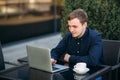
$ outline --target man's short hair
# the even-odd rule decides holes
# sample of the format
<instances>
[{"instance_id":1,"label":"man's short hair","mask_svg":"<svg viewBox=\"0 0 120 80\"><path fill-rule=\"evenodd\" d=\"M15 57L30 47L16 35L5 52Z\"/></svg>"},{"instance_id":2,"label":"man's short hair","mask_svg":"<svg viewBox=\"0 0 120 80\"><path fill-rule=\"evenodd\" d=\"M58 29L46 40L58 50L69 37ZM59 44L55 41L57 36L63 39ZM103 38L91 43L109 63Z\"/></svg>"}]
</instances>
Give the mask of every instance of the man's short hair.
<instances>
[{"instance_id":1,"label":"man's short hair","mask_svg":"<svg viewBox=\"0 0 120 80\"><path fill-rule=\"evenodd\" d=\"M78 18L83 25L85 23L83 22L88 22L88 18L87 14L83 9L79 8L77 9L72 11L68 16L68 20L75 19L73 18Z\"/></svg>"}]
</instances>

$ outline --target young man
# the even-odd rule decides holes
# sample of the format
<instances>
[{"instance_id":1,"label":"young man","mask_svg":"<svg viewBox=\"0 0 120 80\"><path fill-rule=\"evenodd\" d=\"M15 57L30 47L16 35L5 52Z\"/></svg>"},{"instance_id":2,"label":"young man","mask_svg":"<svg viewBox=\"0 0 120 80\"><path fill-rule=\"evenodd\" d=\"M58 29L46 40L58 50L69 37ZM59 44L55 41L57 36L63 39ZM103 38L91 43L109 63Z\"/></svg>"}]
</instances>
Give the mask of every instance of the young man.
<instances>
[{"instance_id":1,"label":"young man","mask_svg":"<svg viewBox=\"0 0 120 80\"><path fill-rule=\"evenodd\" d=\"M102 55L102 39L100 34L94 30L91 30L91 29L87 27L88 21L88 17L86 13L83 9L77 9L75 10L69 14L68 19L68 25L69 31L65 36L59 43L56 47L51 50L51 61L54 65L60 57L64 54L64 61L69 63L69 66L72 67L77 63L79 62L83 62L87 63L88 66L94 66L100 63L100 59Z\"/></svg>"}]
</instances>

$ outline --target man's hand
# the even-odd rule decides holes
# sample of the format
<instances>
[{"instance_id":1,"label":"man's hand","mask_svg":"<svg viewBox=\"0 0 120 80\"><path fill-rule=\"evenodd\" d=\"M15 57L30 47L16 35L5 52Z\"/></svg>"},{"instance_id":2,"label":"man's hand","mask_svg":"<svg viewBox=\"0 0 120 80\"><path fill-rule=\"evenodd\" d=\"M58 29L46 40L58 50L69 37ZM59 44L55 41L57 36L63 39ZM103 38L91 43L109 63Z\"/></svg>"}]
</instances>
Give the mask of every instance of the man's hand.
<instances>
[{"instance_id":1,"label":"man's hand","mask_svg":"<svg viewBox=\"0 0 120 80\"><path fill-rule=\"evenodd\" d=\"M69 62L70 55L69 54L65 54L64 59L64 61Z\"/></svg>"},{"instance_id":2,"label":"man's hand","mask_svg":"<svg viewBox=\"0 0 120 80\"><path fill-rule=\"evenodd\" d=\"M51 63L54 64L58 61L52 58L51 59Z\"/></svg>"}]
</instances>

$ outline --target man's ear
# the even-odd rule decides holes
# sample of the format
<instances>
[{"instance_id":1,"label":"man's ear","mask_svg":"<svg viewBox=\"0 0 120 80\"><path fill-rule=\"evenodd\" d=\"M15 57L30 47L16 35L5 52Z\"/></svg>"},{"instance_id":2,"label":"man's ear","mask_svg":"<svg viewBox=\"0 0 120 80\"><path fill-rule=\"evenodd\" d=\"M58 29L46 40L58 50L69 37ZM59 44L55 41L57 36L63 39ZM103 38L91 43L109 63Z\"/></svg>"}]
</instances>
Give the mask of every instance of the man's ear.
<instances>
[{"instance_id":1,"label":"man's ear","mask_svg":"<svg viewBox=\"0 0 120 80\"><path fill-rule=\"evenodd\" d=\"M84 22L83 27L87 28L85 27L87 27L87 22Z\"/></svg>"}]
</instances>

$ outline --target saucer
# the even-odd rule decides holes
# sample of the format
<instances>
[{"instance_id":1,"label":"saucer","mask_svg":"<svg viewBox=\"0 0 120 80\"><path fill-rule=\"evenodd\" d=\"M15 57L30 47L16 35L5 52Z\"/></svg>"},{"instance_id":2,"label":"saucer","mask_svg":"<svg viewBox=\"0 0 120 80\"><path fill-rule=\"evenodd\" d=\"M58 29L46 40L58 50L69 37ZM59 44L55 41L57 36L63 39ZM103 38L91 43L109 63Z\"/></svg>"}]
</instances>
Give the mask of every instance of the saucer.
<instances>
[{"instance_id":1,"label":"saucer","mask_svg":"<svg viewBox=\"0 0 120 80\"><path fill-rule=\"evenodd\" d=\"M84 74L88 72L89 70L89 68L85 68L84 70L78 70L74 68L73 71L74 71L78 74Z\"/></svg>"}]
</instances>

